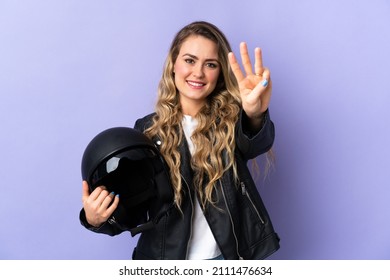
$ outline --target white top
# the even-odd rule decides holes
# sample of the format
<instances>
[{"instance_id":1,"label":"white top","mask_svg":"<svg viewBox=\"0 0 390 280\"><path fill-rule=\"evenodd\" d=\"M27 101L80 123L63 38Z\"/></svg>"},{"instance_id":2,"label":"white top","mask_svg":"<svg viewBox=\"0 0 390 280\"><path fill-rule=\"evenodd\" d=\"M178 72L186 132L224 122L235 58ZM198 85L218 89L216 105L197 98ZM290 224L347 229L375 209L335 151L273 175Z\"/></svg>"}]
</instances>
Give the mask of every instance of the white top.
<instances>
[{"instance_id":1,"label":"white top","mask_svg":"<svg viewBox=\"0 0 390 280\"><path fill-rule=\"evenodd\" d=\"M188 254L187 258L190 260L195 260L208 259L216 257L221 254L221 253L205 217L198 201L197 197L195 195L194 206L194 210L192 224L192 233L189 245ZM192 141L191 136L196 127L198 123L196 119L184 114L184 116L182 124L185 136L188 143L191 154L192 156L194 152L194 145Z\"/></svg>"}]
</instances>

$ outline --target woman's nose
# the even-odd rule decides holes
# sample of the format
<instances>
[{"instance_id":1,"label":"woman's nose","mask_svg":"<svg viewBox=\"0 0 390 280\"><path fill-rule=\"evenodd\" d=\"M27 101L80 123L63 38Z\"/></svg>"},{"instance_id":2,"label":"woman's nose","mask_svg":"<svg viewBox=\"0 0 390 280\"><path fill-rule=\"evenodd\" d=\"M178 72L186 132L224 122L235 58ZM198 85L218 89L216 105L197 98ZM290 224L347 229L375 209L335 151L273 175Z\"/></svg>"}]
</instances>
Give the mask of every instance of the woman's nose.
<instances>
[{"instance_id":1,"label":"woman's nose","mask_svg":"<svg viewBox=\"0 0 390 280\"><path fill-rule=\"evenodd\" d=\"M193 72L194 73L192 73L194 77L198 78L202 78L204 75L204 70L203 65L196 65L195 67L194 65Z\"/></svg>"}]
</instances>

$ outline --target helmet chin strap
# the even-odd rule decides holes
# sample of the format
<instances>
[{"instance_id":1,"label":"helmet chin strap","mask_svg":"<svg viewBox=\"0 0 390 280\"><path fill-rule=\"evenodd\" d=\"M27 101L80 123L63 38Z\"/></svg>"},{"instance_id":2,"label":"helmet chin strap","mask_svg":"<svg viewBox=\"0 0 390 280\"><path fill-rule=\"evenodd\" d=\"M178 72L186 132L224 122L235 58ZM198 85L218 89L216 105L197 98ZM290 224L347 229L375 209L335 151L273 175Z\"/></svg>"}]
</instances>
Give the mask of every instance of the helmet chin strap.
<instances>
[{"instance_id":1,"label":"helmet chin strap","mask_svg":"<svg viewBox=\"0 0 390 280\"><path fill-rule=\"evenodd\" d=\"M138 226L130 229L131 236L133 237L138 234L144 231L153 229L154 227L160 220L162 218L165 216L169 216L170 212L174 207L174 203L166 203L161 209L158 214L153 218L155 219L149 220L149 221Z\"/></svg>"}]
</instances>

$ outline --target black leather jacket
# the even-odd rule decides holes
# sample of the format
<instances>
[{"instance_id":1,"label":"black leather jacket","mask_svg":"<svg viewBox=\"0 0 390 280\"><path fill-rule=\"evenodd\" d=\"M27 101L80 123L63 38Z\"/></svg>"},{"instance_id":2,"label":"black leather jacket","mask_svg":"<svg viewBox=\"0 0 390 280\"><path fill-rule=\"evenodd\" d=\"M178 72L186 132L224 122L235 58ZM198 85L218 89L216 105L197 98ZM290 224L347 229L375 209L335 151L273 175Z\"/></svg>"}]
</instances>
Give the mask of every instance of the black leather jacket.
<instances>
[{"instance_id":1,"label":"black leather jacket","mask_svg":"<svg viewBox=\"0 0 390 280\"><path fill-rule=\"evenodd\" d=\"M224 259L264 259L279 249L279 237L275 232L268 214L247 166L247 161L269 150L272 146L274 139L274 126L267 111L265 115L263 126L260 131L253 134L246 129L247 120L243 111L236 126L236 158L239 180L239 185L233 180L233 170L228 170L218 182L215 187L214 198L216 198L216 205L207 207L204 214L218 244ZM136 247L133 254L133 259L186 259L188 251L188 246L192 230L192 217L194 209L194 199L195 193L192 184L192 172L190 166L190 154L185 137L179 149L182 157L181 171L183 184L183 193L182 214L175 208L170 211L169 215L164 216L154 228L141 233ZM80 214L81 223L87 228L96 232L112 235L120 234L123 230L115 226L115 221L108 221L99 228L92 227L86 221L83 209ZM143 131L151 124L153 113L137 121L134 128Z\"/></svg>"}]
</instances>

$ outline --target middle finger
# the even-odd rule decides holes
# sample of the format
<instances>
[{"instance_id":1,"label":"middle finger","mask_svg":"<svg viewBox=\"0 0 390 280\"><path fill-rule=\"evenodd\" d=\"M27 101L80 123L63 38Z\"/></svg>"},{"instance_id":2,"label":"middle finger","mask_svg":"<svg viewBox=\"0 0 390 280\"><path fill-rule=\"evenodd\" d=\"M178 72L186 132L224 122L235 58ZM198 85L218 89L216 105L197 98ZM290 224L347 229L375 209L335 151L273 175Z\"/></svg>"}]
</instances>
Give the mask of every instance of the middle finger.
<instances>
[{"instance_id":1,"label":"middle finger","mask_svg":"<svg viewBox=\"0 0 390 280\"><path fill-rule=\"evenodd\" d=\"M242 63L245 71L247 75L251 75L253 74L252 69L252 67L250 59L248 52L247 44L244 42L243 41L240 45L240 51Z\"/></svg>"}]
</instances>

